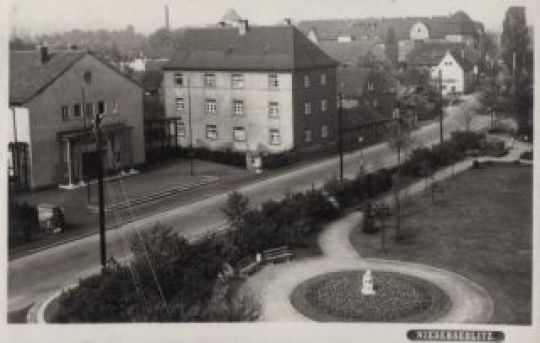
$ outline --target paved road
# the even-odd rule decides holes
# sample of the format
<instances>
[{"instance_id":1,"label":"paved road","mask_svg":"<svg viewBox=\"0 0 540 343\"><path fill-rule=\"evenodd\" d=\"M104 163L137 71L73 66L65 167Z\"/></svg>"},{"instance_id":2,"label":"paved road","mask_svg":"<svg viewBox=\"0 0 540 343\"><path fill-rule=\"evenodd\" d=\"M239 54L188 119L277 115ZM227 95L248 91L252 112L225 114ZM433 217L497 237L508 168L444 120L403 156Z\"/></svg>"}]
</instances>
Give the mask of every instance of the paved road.
<instances>
[{"instance_id":1,"label":"paved road","mask_svg":"<svg viewBox=\"0 0 540 343\"><path fill-rule=\"evenodd\" d=\"M37 300L55 291L60 287L76 282L79 278L97 271L99 260L98 236L94 235L10 261L8 267L8 308L10 312L27 307ZM187 236L196 235L210 231L222 226L224 219L220 210L226 198L226 194L218 194L205 199L146 218L109 232L107 238L109 255L119 259L127 255L124 246L126 238L137 230L150 226L157 221L172 225L176 231ZM254 205L267 199L282 197L285 190L302 190L310 188L314 184L319 187L326 179L338 173L338 158L332 158L242 187L238 190L249 196ZM366 170L372 170L395 165L396 161L395 153L384 143L363 150ZM430 145L438 142L439 136L438 124L434 123L421 128L414 134L423 145ZM446 136L458 127L464 127L458 107L448 107L444 123ZM358 171L360 152L346 154L344 175L350 177L354 176ZM488 117L480 117L473 123L472 128L486 127L488 123ZM466 101L474 101L474 97L469 97Z\"/></svg>"}]
</instances>

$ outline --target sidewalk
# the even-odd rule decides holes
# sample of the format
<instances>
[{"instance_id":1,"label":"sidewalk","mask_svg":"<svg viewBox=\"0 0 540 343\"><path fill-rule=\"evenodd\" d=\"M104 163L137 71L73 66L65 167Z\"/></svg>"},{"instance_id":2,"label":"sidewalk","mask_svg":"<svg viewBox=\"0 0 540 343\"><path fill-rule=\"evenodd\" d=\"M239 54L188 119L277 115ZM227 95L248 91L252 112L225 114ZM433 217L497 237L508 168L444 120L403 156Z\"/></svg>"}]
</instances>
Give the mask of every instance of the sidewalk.
<instances>
[{"instance_id":1,"label":"sidewalk","mask_svg":"<svg viewBox=\"0 0 540 343\"><path fill-rule=\"evenodd\" d=\"M195 161L195 176L190 176L189 167L189 162L185 160L171 160L151 166L139 174L120 179L128 198L132 202L141 202L138 206L132 208L134 216L138 218L143 217L213 194L227 186L250 181L257 177L243 169L204 161ZM46 247L57 245L95 233L98 225L97 210L97 185L93 184L90 189L91 202L88 204L87 187L69 190L54 188L15 194L15 202L27 202L31 204L50 203L59 205L64 208L69 228L63 233L52 235L47 235L25 244L9 249L9 259L16 258ZM114 202L110 197L109 188L120 203L125 201L119 180L105 182L105 197L106 207ZM106 216L106 226L111 227L114 223L113 216ZM119 205L117 209L128 209L125 205ZM122 216L126 217L129 213L123 210Z\"/></svg>"}]
</instances>

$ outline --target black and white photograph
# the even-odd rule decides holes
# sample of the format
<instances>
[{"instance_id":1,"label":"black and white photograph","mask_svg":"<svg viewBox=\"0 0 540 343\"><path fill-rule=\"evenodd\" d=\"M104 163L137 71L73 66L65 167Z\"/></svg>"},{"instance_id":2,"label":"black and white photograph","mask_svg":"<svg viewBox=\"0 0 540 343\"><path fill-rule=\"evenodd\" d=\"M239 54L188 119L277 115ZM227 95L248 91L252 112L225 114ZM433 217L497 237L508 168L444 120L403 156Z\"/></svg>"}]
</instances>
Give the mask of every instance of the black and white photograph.
<instances>
[{"instance_id":1,"label":"black and white photograph","mask_svg":"<svg viewBox=\"0 0 540 343\"><path fill-rule=\"evenodd\" d=\"M3 240L1 309L5 342L285 342L540 341L539 288L534 264L540 242L533 226L536 187L534 166L535 26L537 6L534 0L274 0L270 1L228 0L8 0L0 2L1 23L0 92L2 155L0 179Z\"/></svg>"}]
</instances>

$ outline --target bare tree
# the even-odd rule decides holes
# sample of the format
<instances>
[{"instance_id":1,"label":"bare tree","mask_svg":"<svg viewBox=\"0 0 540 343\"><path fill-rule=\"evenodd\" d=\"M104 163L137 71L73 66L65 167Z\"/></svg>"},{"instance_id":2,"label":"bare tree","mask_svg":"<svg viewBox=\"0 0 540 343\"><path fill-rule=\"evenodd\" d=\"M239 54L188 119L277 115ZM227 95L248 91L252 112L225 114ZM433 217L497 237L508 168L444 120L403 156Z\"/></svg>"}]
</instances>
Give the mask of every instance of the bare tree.
<instances>
[{"instance_id":1,"label":"bare tree","mask_svg":"<svg viewBox=\"0 0 540 343\"><path fill-rule=\"evenodd\" d=\"M401 182L402 172L401 174L402 159L402 153L405 153L408 148L412 145L414 140L411 134L411 127L404 120L403 122L400 117L391 128L391 135L388 144L397 154L397 160L398 164L397 168L397 172L393 177L395 206L396 228L396 241L400 240L400 230L401 223L400 202Z\"/></svg>"}]
</instances>

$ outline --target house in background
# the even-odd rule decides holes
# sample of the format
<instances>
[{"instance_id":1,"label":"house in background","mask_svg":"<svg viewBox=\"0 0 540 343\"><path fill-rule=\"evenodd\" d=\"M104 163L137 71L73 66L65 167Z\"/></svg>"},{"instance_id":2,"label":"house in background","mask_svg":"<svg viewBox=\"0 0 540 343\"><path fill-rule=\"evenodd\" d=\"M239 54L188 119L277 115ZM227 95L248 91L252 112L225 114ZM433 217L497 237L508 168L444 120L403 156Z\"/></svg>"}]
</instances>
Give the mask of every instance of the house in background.
<instances>
[{"instance_id":1,"label":"house in background","mask_svg":"<svg viewBox=\"0 0 540 343\"><path fill-rule=\"evenodd\" d=\"M337 79L338 89L343 96L343 106L348 109L357 108L362 109L350 112L364 116L364 119L390 118L394 106L397 86L397 81L390 70L383 67L392 68L391 63L386 56L382 47L375 41L353 41L349 42L321 41L318 46L331 57L340 63L337 69Z\"/></svg>"},{"instance_id":2,"label":"house in background","mask_svg":"<svg viewBox=\"0 0 540 343\"><path fill-rule=\"evenodd\" d=\"M409 55L407 63L410 67L426 70L430 73L431 80L436 90L439 88L439 71L441 74L442 88L442 92L444 96L452 94L463 94L469 92L473 84L478 73L478 57L475 51L469 48L463 43L449 43L431 42L418 45Z\"/></svg>"},{"instance_id":3,"label":"house in background","mask_svg":"<svg viewBox=\"0 0 540 343\"><path fill-rule=\"evenodd\" d=\"M165 113L168 118L181 117L176 130L179 144L184 147L203 147L214 150L232 149L236 151L276 153L290 150L303 151L316 150L335 143L336 133L336 71L337 63L310 41L296 27L286 24L279 26L250 26L247 20L242 20L240 25L186 29L176 54L164 68Z\"/></svg>"},{"instance_id":4,"label":"house in background","mask_svg":"<svg viewBox=\"0 0 540 343\"><path fill-rule=\"evenodd\" d=\"M92 54L85 51L50 52L47 47L39 47L37 51L10 51L10 62L9 100L11 113L9 142L11 151L10 178L18 187L35 189L60 183L70 187L96 177L96 162L102 155L105 169L111 171L126 169L145 162L143 127L143 90L141 86ZM95 133L92 129L94 114L105 114L102 126L105 147L102 152L96 151Z\"/></svg>"},{"instance_id":5,"label":"house in background","mask_svg":"<svg viewBox=\"0 0 540 343\"><path fill-rule=\"evenodd\" d=\"M395 63L406 60L408 55L418 42L433 41L460 42L474 49L478 48L479 41L484 29L482 24L473 20L462 10L448 16L416 17L365 18L359 19L340 19L299 21L298 27L308 38L317 44L330 41L339 42L368 41L376 41L381 43L391 61ZM394 35L390 41L389 35Z\"/></svg>"}]
</instances>

